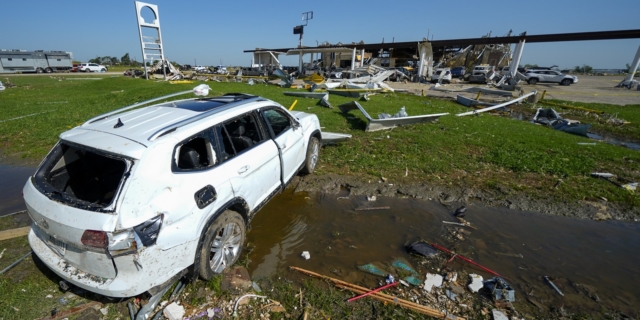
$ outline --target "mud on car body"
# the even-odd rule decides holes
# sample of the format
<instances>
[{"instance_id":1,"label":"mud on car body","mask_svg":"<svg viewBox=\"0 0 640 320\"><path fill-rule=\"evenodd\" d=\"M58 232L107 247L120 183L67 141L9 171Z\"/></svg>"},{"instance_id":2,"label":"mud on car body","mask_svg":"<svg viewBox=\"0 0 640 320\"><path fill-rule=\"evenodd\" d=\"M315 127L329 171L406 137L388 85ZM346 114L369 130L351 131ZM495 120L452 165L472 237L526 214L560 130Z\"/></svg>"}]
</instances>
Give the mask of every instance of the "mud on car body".
<instances>
[{"instance_id":1,"label":"mud on car body","mask_svg":"<svg viewBox=\"0 0 640 320\"><path fill-rule=\"evenodd\" d=\"M59 140L24 187L24 198L33 223L28 240L37 256L59 276L77 286L106 296L121 297L133 296L163 285L190 270L204 279L209 279L237 261L244 243L246 227L255 213L272 197L285 187L298 172L313 173L318 160L321 135L318 117L301 112L290 112L276 102L255 96L240 94L229 94L224 96L168 101L142 108L138 107L168 97L162 97L96 117L79 126L61 134Z\"/></svg>"}]
</instances>

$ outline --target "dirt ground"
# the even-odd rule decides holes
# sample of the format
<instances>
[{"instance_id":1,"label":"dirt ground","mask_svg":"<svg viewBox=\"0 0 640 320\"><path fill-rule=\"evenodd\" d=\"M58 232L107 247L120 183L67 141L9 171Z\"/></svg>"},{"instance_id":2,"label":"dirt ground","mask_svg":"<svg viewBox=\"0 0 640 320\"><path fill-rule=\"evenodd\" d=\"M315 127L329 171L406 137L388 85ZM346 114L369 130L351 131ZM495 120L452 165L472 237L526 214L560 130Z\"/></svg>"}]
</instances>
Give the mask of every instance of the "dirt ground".
<instances>
[{"instance_id":1,"label":"dirt ground","mask_svg":"<svg viewBox=\"0 0 640 320\"><path fill-rule=\"evenodd\" d=\"M540 92L547 91L544 99L556 99L570 101L589 103L602 103L620 105L640 105L640 91L635 89L617 88L615 86L624 79L624 76L596 76L578 75L579 83L568 86L564 86L549 83L543 84L531 85L521 82L521 88L526 92L536 90ZM426 83L417 83L387 82L393 89L405 89L414 94L421 95L423 89L426 96L430 96L454 99L459 92L449 92L429 90L433 85ZM479 87L494 88L489 86L481 84L474 84L460 83L457 79L452 83L441 86L440 89L454 91L475 86Z\"/></svg>"}]
</instances>

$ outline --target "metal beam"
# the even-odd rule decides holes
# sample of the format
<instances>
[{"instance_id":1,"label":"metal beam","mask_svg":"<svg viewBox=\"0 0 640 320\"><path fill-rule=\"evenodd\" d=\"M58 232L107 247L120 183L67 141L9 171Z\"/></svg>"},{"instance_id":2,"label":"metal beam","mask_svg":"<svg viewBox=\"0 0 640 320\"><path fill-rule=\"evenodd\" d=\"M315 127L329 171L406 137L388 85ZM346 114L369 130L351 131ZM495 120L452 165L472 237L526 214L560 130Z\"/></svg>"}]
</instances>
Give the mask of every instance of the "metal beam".
<instances>
[{"instance_id":1,"label":"metal beam","mask_svg":"<svg viewBox=\"0 0 640 320\"><path fill-rule=\"evenodd\" d=\"M517 43L524 39L528 43L540 43L549 42L572 41L601 40L632 39L640 39L640 29L634 29L632 30L600 31L592 32L569 33L553 34L531 35L523 35L504 37L493 37L475 38L442 40L437 40L431 41L432 47L456 47L472 45L493 44ZM368 50L376 50L388 48L394 48L398 49L405 48L417 48L418 43L425 41L423 40L418 41L402 42L367 44L342 44L339 46L333 46L315 47L318 48L331 48L333 47L363 49ZM272 51L286 52L295 48L284 48L280 49L268 49ZM244 52L264 51L263 50L245 50ZM312 46L305 49L314 49Z\"/></svg>"}]
</instances>

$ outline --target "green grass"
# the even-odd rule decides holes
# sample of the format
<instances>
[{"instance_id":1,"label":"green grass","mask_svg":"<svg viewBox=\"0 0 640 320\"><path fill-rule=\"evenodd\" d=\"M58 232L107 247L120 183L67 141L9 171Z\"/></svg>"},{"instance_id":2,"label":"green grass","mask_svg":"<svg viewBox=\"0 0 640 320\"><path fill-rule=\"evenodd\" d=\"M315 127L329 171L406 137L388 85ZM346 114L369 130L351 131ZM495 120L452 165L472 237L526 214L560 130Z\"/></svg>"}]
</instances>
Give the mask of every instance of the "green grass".
<instances>
[{"instance_id":1,"label":"green grass","mask_svg":"<svg viewBox=\"0 0 640 320\"><path fill-rule=\"evenodd\" d=\"M497 185L544 199L550 198L565 201L602 197L628 208L640 205L638 196L604 181L588 177L591 171L610 172L634 181L640 181L640 152L602 143L593 146L577 144L590 140L508 117L485 114L457 118L453 114L468 110L452 101L396 93L378 94L360 103L374 118L381 112L394 114L404 105L409 115L449 112L450 116L441 117L437 123L418 124L377 132L363 132L367 121L357 110L345 115L337 110L316 106L316 100L284 96L282 92L288 90L274 86L208 82L212 89L210 96L230 92L242 92L259 95L272 99L287 107L298 99L295 109L317 114L325 131L351 133L353 140L323 149L317 174L336 173L371 178L385 177L392 183L428 183L477 188L491 190ZM19 87L0 92L0 121L36 113L42 114L0 123L0 148L5 153L36 161L40 160L58 139L58 135L101 113L161 95L193 88L196 84L174 84L115 76L103 76L102 80L67 80L74 77L87 78L84 74L64 76L63 82L46 76L32 77L9 77ZM599 104L567 103L576 106L606 111L604 116L553 106L567 117L593 124L594 131L628 141L640 142L640 112L638 106L620 106ZM630 122L622 126L610 126L605 120L613 115ZM352 99L331 95L330 101L335 107ZM525 105L517 108L532 114L535 110L531 105ZM562 178L564 182L557 190L552 187Z\"/></svg>"}]
</instances>

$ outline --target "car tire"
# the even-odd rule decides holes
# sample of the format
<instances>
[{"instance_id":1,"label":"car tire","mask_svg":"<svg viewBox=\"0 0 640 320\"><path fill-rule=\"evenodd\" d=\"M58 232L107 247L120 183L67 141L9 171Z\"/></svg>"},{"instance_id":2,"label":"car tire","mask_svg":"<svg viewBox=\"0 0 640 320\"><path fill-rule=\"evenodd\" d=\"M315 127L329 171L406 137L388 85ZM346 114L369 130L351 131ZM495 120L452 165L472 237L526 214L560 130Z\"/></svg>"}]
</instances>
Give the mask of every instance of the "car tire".
<instances>
[{"instance_id":1,"label":"car tire","mask_svg":"<svg viewBox=\"0 0 640 320\"><path fill-rule=\"evenodd\" d=\"M532 78L527 81L528 83L529 84L534 85L538 83L538 79L536 78Z\"/></svg>"},{"instance_id":2,"label":"car tire","mask_svg":"<svg viewBox=\"0 0 640 320\"><path fill-rule=\"evenodd\" d=\"M226 210L215 219L208 227L203 240L199 254L198 272L202 279L209 280L237 262L240 256L245 239L245 235L246 229L244 220L240 214L231 210Z\"/></svg>"},{"instance_id":3,"label":"car tire","mask_svg":"<svg viewBox=\"0 0 640 320\"><path fill-rule=\"evenodd\" d=\"M312 136L309 141L307 150L306 154L306 158L301 173L306 174L310 174L314 172L318 162L319 156L320 144L318 138Z\"/></svg>"},{"instance_id":4,"label":"car tire","mask_svg":"<svg viewBox=\"0 0 640 320\"><path fill-rule=\"evenodd\" d=\"M51 73L54 71L52 69L48 67L48 68L45 69L45 72L47 73Z\"/></svg>"},{"instance_id":5,"label":"car tire","mask_svg":"<svg viewBox=\"0 0 640 320\"><path fill-rule=\"evenodd\" d=\"M105 72L108 71L104 68L103 68L99 71L101 72Z\"/></svg>"},{"instance_id":6,"label":"car tire","mask_svg":"<svg viewBox=\"0 0 640 320\"><path fill-rule=\"evenodd\" d=\"M44 72L45 71L41 68L37 68L36 71L36 73L40 74Z\"/></svg>"},{"instance_id":7,"label":"car tire","mask_svg":"<svg viewBox=\"0 0 640 320\"><path fill-rule=\"evenodd\" d=\"M562 85L569 86L572 82L571 80L567 79L563 79L560 84Z\"/></svg>"}]
</instances>

